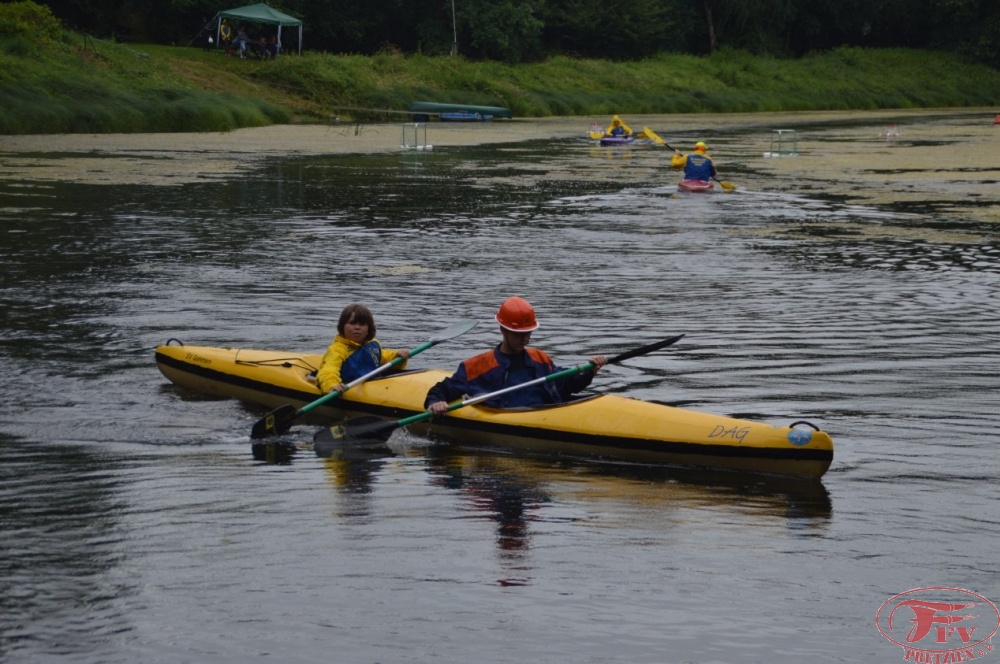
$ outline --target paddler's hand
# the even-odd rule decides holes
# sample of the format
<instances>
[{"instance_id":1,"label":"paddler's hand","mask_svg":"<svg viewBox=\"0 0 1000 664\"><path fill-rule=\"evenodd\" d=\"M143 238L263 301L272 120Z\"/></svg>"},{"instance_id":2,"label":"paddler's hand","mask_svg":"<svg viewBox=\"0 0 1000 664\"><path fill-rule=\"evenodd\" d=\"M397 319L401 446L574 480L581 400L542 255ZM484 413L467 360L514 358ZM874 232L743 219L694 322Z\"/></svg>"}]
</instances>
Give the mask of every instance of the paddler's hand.
<instances>
[{"instance_id":1,"label":"paddler's hand","mask_svg":"<svg viewBox=\"0 0 1000 664\"><path fill-rule=\"evenodd\" d=\"M597 355L590 358L590 362L594 365L593 373L597 373L602 367L606 365L607 361L605 356L601 355Z\"/></svg>"},{"instance_id":2,"label":"paddler's hand","mask_svg":"<svg viewBox=\"0 0 1000 664\"><path fill-rule=\"evenodd\" d=\"M682 154L680 150L674 149L674 154L678 156L681 156Z\"/></svg>"},{"instance_id":3,"label":"paddler's hand","mask_svg":"<svg viewBox=\"0 0 1000 664\"><path fill-rule=\"evenodd\" d=\"M445 414L448 410L449 404L445 401L439 401L429 405L427 410L435 416Z\"/></svg>"},{"instance_id":4,"label":"paddler's hand","mask_svg":"<svg viewBox=\"0 0 1000 664\"><path fill-rule=\"evenodd\" d=\"M405 360L407 360L410 358L410 354L409 350L403 349L397 351L397 355Z\"/></svg>"}]
</instances>

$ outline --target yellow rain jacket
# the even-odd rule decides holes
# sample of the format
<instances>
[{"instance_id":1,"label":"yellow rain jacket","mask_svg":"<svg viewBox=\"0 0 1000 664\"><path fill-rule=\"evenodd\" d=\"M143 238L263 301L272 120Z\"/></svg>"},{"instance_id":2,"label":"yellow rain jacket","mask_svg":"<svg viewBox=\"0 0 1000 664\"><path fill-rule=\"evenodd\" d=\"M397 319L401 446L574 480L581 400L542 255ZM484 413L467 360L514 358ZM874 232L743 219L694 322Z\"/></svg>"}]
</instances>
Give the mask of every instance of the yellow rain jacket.
<instances>
[{"instance_id":1,"label":"yellow rain jacket","mask_svg":"<svg viewBox=\"0 0 1000 664\"><path fill-rule=\"evenodd\" d=\"M378 339L373 339L361 345L338 334L326 351L317 374L317 384L324 394L334 390L339 383L347 384L383 365L396 359L399 355L398 350L382 348ZM403 369L406 365L406 360L396 368Z\"/></svg>"}]
</instances>

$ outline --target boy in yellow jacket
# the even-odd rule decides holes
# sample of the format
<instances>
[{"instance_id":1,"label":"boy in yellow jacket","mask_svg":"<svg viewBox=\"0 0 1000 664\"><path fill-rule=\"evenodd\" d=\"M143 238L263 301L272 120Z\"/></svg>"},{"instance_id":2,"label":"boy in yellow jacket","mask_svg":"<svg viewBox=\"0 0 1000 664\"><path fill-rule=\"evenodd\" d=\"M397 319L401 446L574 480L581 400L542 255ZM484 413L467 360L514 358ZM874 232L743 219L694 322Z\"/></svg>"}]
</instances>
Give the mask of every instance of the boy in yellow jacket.
<instances>
[{"instance_id":1,"label":"boy in yellow jacket","mask_svg":"<svg viewBox=\"0 0 1000 664\"><path fill-rule=\"evenodd\" d=\"M376 327L372 313L364 305L355 303L345 307L340 316L337 327L338 333L324 355L317 376L317 383L320 389L326 393L336 390L343 393L347 384L369 373L380 366L401 357L405 360L398 368L403 370L409 357L409 351L383 348L376 338Z\"/></svg>"}]
</instances>

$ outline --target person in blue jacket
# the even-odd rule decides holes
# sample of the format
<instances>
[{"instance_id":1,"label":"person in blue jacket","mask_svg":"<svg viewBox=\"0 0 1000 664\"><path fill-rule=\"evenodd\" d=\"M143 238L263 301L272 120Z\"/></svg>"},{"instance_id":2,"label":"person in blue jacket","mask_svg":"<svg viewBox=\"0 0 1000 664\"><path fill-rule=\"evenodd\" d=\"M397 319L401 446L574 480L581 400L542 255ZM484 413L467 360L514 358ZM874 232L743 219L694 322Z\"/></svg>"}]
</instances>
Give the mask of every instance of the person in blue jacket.
<instances>
[{"instance_id":1,"label":"person in blue jacket","mask_svg":"<svg viewBox=\"0 0 1000 664\"><path fill-rule=\"evenodd\" d=\"M434 385L429 391L424 405L436 416L448 411L449 402L492 392L523 383L561 371L544 351L527 346L532 332L539 327L533 307L521 297L510 297L503 302L494 319L499 323L502 340L495 348L463 361L454 374ZM598 370L606 364L606 359L602 354L589 359L594 366L593 372L586 372L512 391L484 401L483 405L499 408L533 407L566 402L572 394L587 388Z\"/></svg>"},{"instance_id":2,"label":"person in blue jacket","mask_svg":"<svg viewBox=\"0 0 1000 664\"><path fill-rule=\"evenodd\" d=\"M684 168L684 178L688 180L698 180L707 182L716 176L716 170L711 159L706 153L707 147L704 142L698 141L693 152L685 156L677 149L671 161L672 168Z\"/></svg>"}]
</instances>

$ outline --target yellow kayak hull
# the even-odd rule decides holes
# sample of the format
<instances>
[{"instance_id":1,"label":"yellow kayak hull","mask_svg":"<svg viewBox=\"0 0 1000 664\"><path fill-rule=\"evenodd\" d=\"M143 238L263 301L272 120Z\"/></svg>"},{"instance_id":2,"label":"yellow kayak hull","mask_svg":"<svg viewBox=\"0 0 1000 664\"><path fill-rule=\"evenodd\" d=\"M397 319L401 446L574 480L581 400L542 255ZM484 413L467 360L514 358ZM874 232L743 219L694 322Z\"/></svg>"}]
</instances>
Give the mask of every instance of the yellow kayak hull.
<instances>
[{"instance_id":1,"label":"yellow kayak hull","mask_svg":"<svg viewBox=\"0 0 1000 664\"><path fill-rule=\"evenodd\" d=\"M825 474L833 459L833 444L830 435L809 425L779 426L710 414L614 395L599 395L560 405L528 410L503 410L474 405L451 411L449 415L409 426L413 432L467 444L481 444L542 452L598 457L610 460L706 467L815 478ZM205 394L234 398L271 409L287 404L300 408L323 395L310 378L320 364L321 354L173 345L163 345L156 349L156 364L165 377L176 385ZM368 381L310 412L329 419L369 415L398 420L424 411L423 403L429 388L451 373L440 369L404 372Z\"/></svg>"}]
</instances>

